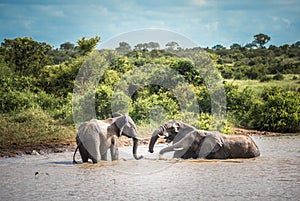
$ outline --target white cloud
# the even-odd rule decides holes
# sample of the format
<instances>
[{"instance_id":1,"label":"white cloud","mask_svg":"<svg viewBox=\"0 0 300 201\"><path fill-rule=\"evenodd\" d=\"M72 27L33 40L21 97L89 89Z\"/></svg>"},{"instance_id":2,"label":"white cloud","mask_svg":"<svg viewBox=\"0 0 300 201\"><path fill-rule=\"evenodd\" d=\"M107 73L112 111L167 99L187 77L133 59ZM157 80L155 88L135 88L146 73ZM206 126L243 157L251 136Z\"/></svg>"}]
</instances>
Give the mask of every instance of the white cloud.
<instances>
[{"instance_id":1,"label":"white cloud","mask_svg":"<svg viewBox=\"0 0 300 201\"><path fill-rule=\"evenodd\" d=\"M284 22L286 25L286 27L289 27L291 24L290 20L286 18L281 18L282 22Z\"/></svg>"},{"instance_id":2,"label":"white cloud","mask_svg":"<svg viewBox=\"0 0 300 201\"><path fill-rule=\"evenodd\" d=\"M33 22L32 20L24 20L23 23L24 27L28 29L31 29L31 24L32 26Z\"/></svg>"},{"instance_id":3,"label":"white cloud","mask_svg":"<svg viewBox=\"0 0 300 201\"><path fill-rule=\"evenodd\" d=\"M286 28L289 28L291 24L291 21L288 19L284 17L270 16L272 17L270 17L273 23L276 23L272 26L277 30L284 28L282 27Z\"/></svg>"},{"instance_id":4,"label":"white cloud","mask_svg":"<svg viewBox=\"0 0 300 201\"><path fill-rule=\"evenodd\" d=\"M33 5L33 8L42 13L46 14L50 16L57 17L64 17L65 15L63 11L58 9L58 7L49 6L39 5Z\"/></svg>"},{"instance_id":5,"label":"white cloud","mask_svg":"<svg viewBox=\"0 0 300 201\"><path fill-rule=\"evenodd\" d=\"M278 21L279 18L275 16L271 16L270 18L274 21Z\"/></svg>"},{"instance_id":6,"label":"white cloud","mask_svg":"<svg viewBox=\"0 0 300 201\"><path fill-rule=\"evenodd\" d=\"M191 4L197 6L203 6L207 5L207 4L206 0L191 0Z\"/></svg>"},{"instance_id":7,"label":"white cloud","mask_svg":"<svg viewBox=\"0 0 300 201\"><path fill-rule=\"evenodd\" d=\"M99 11L101 14L102 15L108 15L109 13L107 8L105 7L101 7L100 6Z\"/></svg>"},{"instance_id":8,"label":"white cloud","mask_svg":"<svg viewBox=\"0 0 300 201\"><path fill-rule=\"evenodd\" d=\"M217 31L218 29L219 23L220 22L216 21L205 25L205 28L209 31Z\"/></svg>"}]
</instances>

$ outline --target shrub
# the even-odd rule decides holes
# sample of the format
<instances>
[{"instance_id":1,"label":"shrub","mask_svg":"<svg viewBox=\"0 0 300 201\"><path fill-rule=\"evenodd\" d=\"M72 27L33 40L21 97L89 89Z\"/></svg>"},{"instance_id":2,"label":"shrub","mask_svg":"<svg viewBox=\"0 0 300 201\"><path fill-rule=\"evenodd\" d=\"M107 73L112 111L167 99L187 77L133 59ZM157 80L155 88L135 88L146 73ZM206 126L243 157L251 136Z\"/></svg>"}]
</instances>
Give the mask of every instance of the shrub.
<instances>
[{"instance_id":1,"label":"shrub","mask_svg":"<svg viewBox=\"0 0 300 201\"><path fill-rule=\"evenodd\" d=\"M296 92L286 91L281 88L277 87L271 88L266 88L261 96L262 100L254 105L251 110L251 114L252 118L251 122L251 126L256 129L280 132L300 132L300 101L299 94Z\"/></svg>"},{"instance_id":2,"label":"shrub","mask_svg":"<svg viewBox=\"0 0 300 201\"><path fill-rule=\"evenodd\" d=\"M34 107L22 110L17 113L4 114L0 114L0 145L23 144L27 144L36 145L41 143L58 142L74 139L75 137L75 129L69 125L69 127L61 125L56 121L48 114L39 107Z\"/></svg>"},{"instance_id":3,"label":"shrub","mask_svg":"<svg viewBox=\"0 0 300 201\"><path fill-rule=\"evenodd\" d=\"M103 119L106 118L111 117L111 99L113 94L113 90L111 86L101 84L97 86L96 91L96 113L98 114L96 114L99 119Z\"/></svg>"},{"instance_id":4,"label":"shrub","mask_svg":"<svg viewBox=\"0 0 300 201\"><path fill-rule=\"evenodd\" d=\"M272 77L274 78L272 79L277 80L283 80L284 78L283 74L279 73L278 73Z\"/></svg>"},{"instance_id":5,"label":"shrub","mask_svg":"<svg viewBox=\"0 0 300 201\"><path fill-rule=\"evenodd\" d=\"M137 120L138 123L143 122L151 123L150 122L150 114L154 115L155 110L157 112L157 105L161 109L160 114L165 116L168 119L176 119L176 115L178 115L179 111L179 107L177 103L171 98L168 96L169 92L161 93L159 95L155 94L150 94L149 95L147 91L142 92L144 93L139 94L138 98L134 101L132 106L131 113L133 119Z\"/></svg>"},{"instance_id":6,"label":"shrub","mask_svg":"<svg viewBox=\"0 0 300 201\"><path fill-rule=\"evenodd\" d=\"M250 115L251 108L252 108L255 101L255 98L253 90L246 88L242 90L241 91L237 85L230 84L226 83L228 84L225 84L225 88L227 100L227 116L229 120L230 121L237 126L241 126L245 127L249 126L248 123L251 118L251 113Z\"/></svg>"},{"instance_id":7,"label":"shrub","mask_svg":"<svg viewBox=\"0 0 300 201\"><path fill-rule=\"evenodd\" d=\"M229 124L226 120L224 121L214 119L214 117L210 114L201 112L199 115L195 116L195 114L190 114L184 113L180 115L179 120L181 120L193 126L198 129L205 130L216 130L226 134L232 134Z\"/></svg>"},{"instance_id":8,"label":"shrub","mask_svg":"<svg viewBox=\"0 0 300 201\"><path fill-rule=\"evenodd\" d=\"M260 82L267 82L271 81L271 77L270 77L266 75L265 75L260 78Z\"/></svg>"}]
</instances>

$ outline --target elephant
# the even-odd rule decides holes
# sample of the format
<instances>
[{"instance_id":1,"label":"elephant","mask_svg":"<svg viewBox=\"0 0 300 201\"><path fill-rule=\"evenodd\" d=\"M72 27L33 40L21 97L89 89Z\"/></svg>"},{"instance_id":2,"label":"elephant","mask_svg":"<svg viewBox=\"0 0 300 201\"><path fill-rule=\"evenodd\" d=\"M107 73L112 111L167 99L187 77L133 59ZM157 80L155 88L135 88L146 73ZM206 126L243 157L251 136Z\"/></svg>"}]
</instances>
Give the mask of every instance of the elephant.
<instances>
[{"instance_id":1,"label":"elephant","mask_svg":"<svg viewBox=\"0 0 300 201\"><path fill-rule=\"evenodd\" d=\"M133 120L127 115L122 115L118 114L111 118L106 119L102 120L93 119L84 123L80 125L77 132L76 139L77 146L73 156L73 163L77 163L75 159L76 151L77 153L78 148L83 162L88 162L88 159L91 159L93 163L97 163L101 160L107 160L107 150L110 149L111 157L112 160L118 160L119 156L118 147L118 138L122 135L133 139L133 155L136 160L143 158L143 156L137 156L137 149L138 145L137 130Z\"/></svg>"},{"instance_id":2,"label":"elephant","mask_svg":"<svg viewBox=\"0 0 300 201\"><path fill-rule=\"evenodd\" d=\"M197 130L196 128L185 123L176 120L172 120L157 128L153 133L149 145L149 152L153 154L153 148L155 143L160 136L164 137L167 143L174 141L172 145L162 149L159 153L161 157L165 152L175 151L173 157L176 158L188 159L190 158L197 159L195 158L218 159L245 158L252 158L260 156L260 152L257 146L253 140L250 136L242 135L226 135L216 131Z\"/></svg>"}]
</instances>

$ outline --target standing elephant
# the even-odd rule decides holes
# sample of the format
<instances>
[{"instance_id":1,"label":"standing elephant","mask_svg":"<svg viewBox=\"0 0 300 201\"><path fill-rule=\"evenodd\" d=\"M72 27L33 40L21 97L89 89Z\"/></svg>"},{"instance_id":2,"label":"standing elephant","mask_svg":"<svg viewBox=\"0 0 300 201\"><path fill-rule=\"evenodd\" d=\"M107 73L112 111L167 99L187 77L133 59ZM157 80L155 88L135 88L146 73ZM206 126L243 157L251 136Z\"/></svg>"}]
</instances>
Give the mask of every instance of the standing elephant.
<instances>
[{"instance_id":1,"label":"standing elephant","mask_svg":"<svg viewBox=\"0 0 300 201\"><path fill-rule=\"evenodd\" d=\"M118 138L122 135L126 136L133 139L133 154L134 158L138 160L142 158L142 156L137 156L138 139L137 138L137 130L133 120L127 115L118 115L118 116L104 120L93 119L82 124L78 129L77 135L76 137L77 147L73 156L73 162L76 163L75 156L78 148L83 162L87 162L90 158L95 164L101 160L107 160L107 150L110 149L111 156L112 160L118 160L119 155L118 150Z\"/></svg>"},{"instance_id":2,"label":"standing elephant","mask_svg":"<svg viewBox=\"0 0 300 201\"><path fill-rule=\"evenodd\" d=\"M216 131L209 131L199 130L189 125L175 120L173 120L161 126L156 130L154 132L151 138L149 145L149 152L153 153L153 147L159 136L165 137L167 143L173 141L173 145L162 149L159 153L161 155L167 152L174 151L174 158L181 158L185 159L192 158L223 159L236 158L250 158L259 156L260 152L257 146L250 136L240 135L225 135L220 133Z\"/></svg>"}]
</instances>

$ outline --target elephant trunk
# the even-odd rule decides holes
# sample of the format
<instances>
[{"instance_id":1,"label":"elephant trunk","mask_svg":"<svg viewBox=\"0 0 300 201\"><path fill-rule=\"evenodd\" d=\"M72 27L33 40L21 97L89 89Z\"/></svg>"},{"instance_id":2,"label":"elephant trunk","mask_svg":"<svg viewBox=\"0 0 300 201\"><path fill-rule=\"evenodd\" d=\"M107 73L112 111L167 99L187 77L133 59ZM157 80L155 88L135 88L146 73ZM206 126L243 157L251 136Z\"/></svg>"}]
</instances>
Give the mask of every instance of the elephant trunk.
<instances>
[{"instance_id":1,"label":"elephant trunk","mask_svg":"<svg viewBox=\"0 0 300 201\"><path fill-rule=\"evenodd\" d=\"M150 141L149 146L149 150L147 150L151 153L155 152L154 151L153 149L155 144L159 137L160 130L156 130L153 134Z\"/></svg>"},{"instance_id":2,"label":"elephant trunk","mask_svg":"<svg viewBox=\"0 0 300 201\"><path fill-rule=\"evenodd\" d=\"M138 158L137 154L138 140L137 138L132 138L133 140L133 155L136 160L139 160L143 158L143 156L139 156Z\"/></svg>"}]
</instances>

